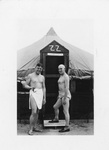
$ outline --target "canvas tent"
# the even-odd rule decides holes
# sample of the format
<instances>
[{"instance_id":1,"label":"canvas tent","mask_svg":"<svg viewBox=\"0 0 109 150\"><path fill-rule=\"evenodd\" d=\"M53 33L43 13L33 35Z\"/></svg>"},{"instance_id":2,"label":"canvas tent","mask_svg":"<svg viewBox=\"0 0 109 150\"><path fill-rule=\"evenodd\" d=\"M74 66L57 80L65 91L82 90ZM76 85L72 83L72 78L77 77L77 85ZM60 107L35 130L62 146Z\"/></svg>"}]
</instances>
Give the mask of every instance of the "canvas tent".
<instances>
[{"instance_id":1,"label":"canvas tent","mask_svg":"<svg viewBox=\"0 0 109 150\"><path fill-rule=\"evenodd\" d=\"M93 73L93 55L72 45L67 43L68 42L63 41L56 33L53 28L50 28L50 29L46 35L43 38L27 47L24 48L20 50L18 50L17 55L17 77L20 78L27 76L29 73L33 72L36 65L40 60L40 51L49 44L53 41L55 41L59 43L67 49L69 50L69 69L70 67L69 73L74 75L77 76L91 76Z\"/></svg>"},{"instance_id":2,"label":"canvas tent","mask_svg":"<svg viewBox=\"0 0 109 150\"><path fill-rule=\"evenodd\" d=\"M17 104L17 110L18 118L21 119L28 118L30 114L30 111L28 110L29 104L28 99L29 101L29 91L26 89L24 89L21 83L29 73L33 72L35 67L37 63L41 61L42 58L41 55L44 54L42 57L46 59L43 61L43 67L45 63L46 64L44 69L46 70L45 73L46 96L46 100L47 102L45 106L44 117L48 119L52 118L54 112L53 110L53 106L55 103L57 98L58 90L57 82L59 75L58 70L57 66L61 61L67 64L68 68L68 73L73 76L73 77L70 83L70 90L73 98L74 99L70 101L70 117L72 118L76 118L76 119L84 117L81 115L85 115L88 114L93 111L93 78L91 78L93 73L93 55L76 47L69 44L61 39L56 33L52 27L48 32L43 38L29 46L24 48L20 50L18 50L17 57L17 90L18 90L17 94L18 98ZM60 47L62 53L63 51L63 56L56 56L58 61L53 61L54 56L47 56L44 52L49 49L47 49L51 44L52 43L57 43ZM46 72L49 70L56 70L53 68L57 68L57 72L58 74L51 74L51 72ZM51 59L52 63L47 63L47 57ZM78 79L78 77L82 77L82 79L87 79L88 77L88 80L82 80ZM60 115L62 118L62 110L60 110ZM74 79L74 75L75 77L77 79ZM54 64L55 66L51 65ZM69 61L64 61L67 60ZM44 75L44 70L43 73Z\"/></svg>"}]
</instances>

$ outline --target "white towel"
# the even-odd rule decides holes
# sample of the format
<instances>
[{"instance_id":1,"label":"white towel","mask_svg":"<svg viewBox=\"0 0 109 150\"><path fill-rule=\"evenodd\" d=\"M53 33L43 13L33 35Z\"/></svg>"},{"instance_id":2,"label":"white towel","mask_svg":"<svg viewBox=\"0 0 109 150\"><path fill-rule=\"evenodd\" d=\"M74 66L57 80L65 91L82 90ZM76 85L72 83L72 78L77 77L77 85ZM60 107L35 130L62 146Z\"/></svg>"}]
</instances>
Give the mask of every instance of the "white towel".
<instances>
[{"instance_id":1,"label":"white towel","mask_svg":"<svg viewBox=\"0 0 109 150\"><path fill-rule=\"evenodd\" d=\"M38 108L39 109L43 108L42 107L43 97L43 90L41 89L34 89L34 91L32 90L30 90L30 94L29 103L29 109L31 109L30 101L31 95L33 97L35 101Z\"/></svg>"}]
</instances>

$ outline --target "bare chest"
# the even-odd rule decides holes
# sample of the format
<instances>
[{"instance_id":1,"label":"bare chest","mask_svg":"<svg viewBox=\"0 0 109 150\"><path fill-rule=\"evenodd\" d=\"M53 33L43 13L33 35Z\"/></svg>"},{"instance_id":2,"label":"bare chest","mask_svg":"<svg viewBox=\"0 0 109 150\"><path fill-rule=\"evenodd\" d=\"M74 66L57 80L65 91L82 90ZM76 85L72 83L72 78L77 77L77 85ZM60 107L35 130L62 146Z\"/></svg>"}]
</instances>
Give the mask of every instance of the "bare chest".
<instances>
[{"instance_id":1,"label":"bare chest","mask_svg":"<svg viewBox=\"0 0 109 150\"><path fill-rule=\"evenodd\" d=\"M58 81L58 84L61 84L65 82L65 81L64 77L60 77Z\"/></svg>"},{"instance_id":2,"label":"bare chest","mask_svg":"<svg viewBox=\"0 0 109 150\"><path fill-rule=\"evenodd\" d=\"M31 79L31 83L33 84L42 83L43 81L42 77L40 76L36 76L38 77L33 76Z\"/></svg>"}]
</instances>

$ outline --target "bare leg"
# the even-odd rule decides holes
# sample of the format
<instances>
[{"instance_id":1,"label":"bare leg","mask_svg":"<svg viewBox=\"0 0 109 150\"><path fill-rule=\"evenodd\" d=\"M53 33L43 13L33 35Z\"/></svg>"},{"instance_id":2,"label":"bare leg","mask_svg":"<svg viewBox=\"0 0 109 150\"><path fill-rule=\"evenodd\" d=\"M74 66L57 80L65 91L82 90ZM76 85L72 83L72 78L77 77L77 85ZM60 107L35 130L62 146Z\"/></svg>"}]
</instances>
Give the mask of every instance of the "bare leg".
<instances>
[{"instance_id":1,"label":"bare leg","mask_svg":"<svg viewBox=\"0 0 109 150\"><path fill-rule=\"evenodd\" d=\"M35 120L36 114L32 112L31 116L30 117L30 130L33 131L33 127L35 126Z\"/></svg>"},{"instance_id":2,"label":"bare leg","mask_svg":"<svg viewBox=\"0 0 109 150\"><path fill-rule=\"evenodd\" d=\"M36 118L37 110L37 106L35 101L33 97L31 97L30 102L32 110L32 112L30 118L30 129L29 134L32 134L33 130L34 125L35 127Z\"/></svg>"},{"instance_id":3,"label":"bare leg","mask_svg":"<svg viewBox=\"0 0 109 150\"><path fill-rule=\"evenodd\" d=\"M55 116L54 120L55 118L55 120L59 120L59 109L54 108Z\"/></svg>"},{"instance_id":4,"label":"bare leg","mask_svg":"<svg viewBox=\"0 0 109 150\"><path fill-rule=\"evenodd\" d=\"M69 127L70 116L69 113L69 98L66 98L66 104L63 104L63 110L65 117L65 122L67 123L64 125Z\"/></svg>"},{"instance_id":5,"label":"bare leg","mask_svg":"<svg viewBox=\"0 0 109 150\"><path fill-rule=\"evenodd\" d=\"M54 109L55 115L55 119L58 120L59 118L59 107L60 107L62 103L60 98L59 98L53 107Z\"/></svg>"},{"instance_id":6,"label":"bare leg","mask_svg":"<svg viewBox=\"0 0 109 150\"><path fill-rule=\"evenodd\" d=\"M35 126L34 126L35 128L38 124L38 109L37 112L35 115Z\"/></svg>"}]
</instances>

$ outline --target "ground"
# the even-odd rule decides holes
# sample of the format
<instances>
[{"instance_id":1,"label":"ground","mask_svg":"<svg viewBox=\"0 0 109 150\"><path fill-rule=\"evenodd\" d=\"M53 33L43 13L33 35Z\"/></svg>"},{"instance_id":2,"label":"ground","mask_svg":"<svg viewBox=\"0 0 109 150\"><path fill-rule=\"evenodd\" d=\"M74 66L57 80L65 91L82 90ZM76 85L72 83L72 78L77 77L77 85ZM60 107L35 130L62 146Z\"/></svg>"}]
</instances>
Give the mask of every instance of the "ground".
<instances>
[{"instance_id":1,"label":"ground","mask_svg":"<svg viewBox=\"0 0 109 150\"><path fill-rule=\"evenodd\" d=\"M42 132L34 132L34 135L37 135L35 136L40 135L93 135L94 133L93 120L89 120L88 122L85 120L71 120L70 123L70 132L68 132L62 133L58 132L60 128L61 127L45 127ZM21 121L19 122L18 120L17 130L17 134L20 135L28 135L29 125L29 123L27 122Z\"/></svg>"}]
</instances>

